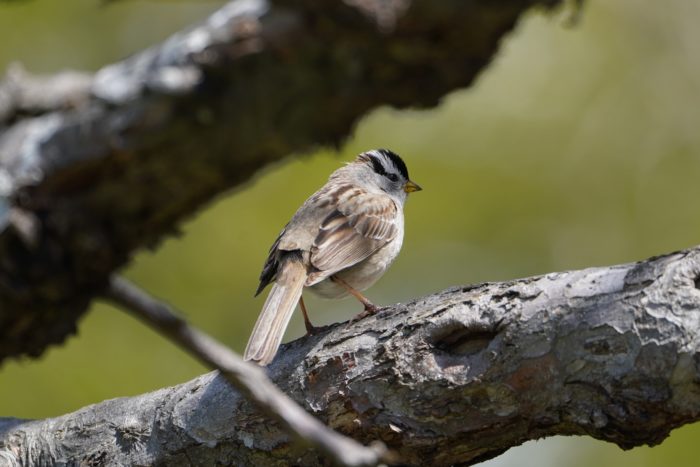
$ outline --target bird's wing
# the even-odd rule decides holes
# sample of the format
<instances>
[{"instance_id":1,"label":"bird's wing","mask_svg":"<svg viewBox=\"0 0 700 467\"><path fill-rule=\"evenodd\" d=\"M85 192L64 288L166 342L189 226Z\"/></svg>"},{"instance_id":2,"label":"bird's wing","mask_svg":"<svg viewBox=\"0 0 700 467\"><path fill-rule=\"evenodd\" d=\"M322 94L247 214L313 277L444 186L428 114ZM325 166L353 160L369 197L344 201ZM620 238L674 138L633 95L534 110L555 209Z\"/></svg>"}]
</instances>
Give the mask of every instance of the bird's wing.
<instances>
[{"instance_id":1,"label":"bird's wing","mask_svg":"<svg viewBox=\"0 0 700 467\"><path fill-rule=\"evenodd\" d=\"M255 295L257 296L265 287L276 279L281 262L282 257L291 252L302 252L303 258L305 258L312 246L318 231L318 227L333 209L333 205L346 190L339 190L330 185L326 184L305 201L292 218L282 230L270 248L260 276L260 283Z\"/></svg>"},{"instance_id":2,"label":"bird's wing","mask_svg":"<svg viewBox=\"0 0 700 467\"><path fill-rule=\"evenodd\" d=\"M307 281L307 286L312 285L340 271L356 264L365 259L395 238L399 231L396 203L387 195L370 193L357 188L344 193L339 198L335 209L322 221L310 253L310 262L313 269Z\"/></svg>"}]
</instances>

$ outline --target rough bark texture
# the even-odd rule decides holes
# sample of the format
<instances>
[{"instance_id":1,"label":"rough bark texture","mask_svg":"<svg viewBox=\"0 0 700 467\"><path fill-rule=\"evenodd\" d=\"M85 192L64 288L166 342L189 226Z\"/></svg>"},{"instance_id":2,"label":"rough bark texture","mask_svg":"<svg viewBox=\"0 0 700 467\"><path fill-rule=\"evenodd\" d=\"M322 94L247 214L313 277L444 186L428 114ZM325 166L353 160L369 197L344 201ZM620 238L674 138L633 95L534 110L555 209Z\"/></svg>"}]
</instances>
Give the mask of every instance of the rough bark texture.
<instances>
[{"instance_id":1,"label":"rough bark texture","mask_svg":"<svg viewBox=\"0 0 700 467\"><path fill-rule=\"evenodd\" d=\"M287 155L307 151L320 145L339 144L351 131L354 122L376 105L433 107L448 92L468 85L495 53L500 39L513 28L519 16L535 4L551 7L560 0L396 1L289 1L239 0L226 5L202 24L122 62L105 67L94 75L70 73L38 79L14 69L0 85L0 350L0 359L23 354L35 356L75 331L76 322L116 269L124 266L135 249L154 246L182 220L215 195L245 182L260 168Z\"/></svg>"},{"instance_id":2,"label":"rough bark texture","mask_svg":"<svg viewBox=\"0 0 700 467\"><path fill-rule=\"evenodd\" d=\"M372 446L365 446L332 430L311 415L284 393L272 382L263 368L245 360L222 344L190 325L165 302L155 299L147 293L123 278L112 278L107 294L107 300L133 314L196 358L206 366L217 371L231 386L248 400L253 402L260 412L276 422L298 442L306 444L323 453L335 464L345 467L373 467L383 461L387 452L386 447L379 443Z\"/></svg>"},{"instance_id":3,"label":"rough bark texture","mask_svg":"<svg viewBox=\"0 0 700 467\"><path fill-rule=\"evenodd\" d=\"M634 264L550 274L510 282L455 288L382 311L377 315L352 324L343 323L318 336L300 339L284 347L269 369L274 381L286 392L332 427L365 443L378 438L396 452L399 462L410 465L444 465L479 462L525 441L555 434L585 434L626 447L660 443L673 428L700 418L700 247ZM0 419L0 455L30 464L45 465L57 462L193 465L233 464L238 465L324 465L324 460L315 452L290 444L286 435L258 413L213 372L182 385L133 398L111 400L59 418L36 421Z\"/></svg>"}]
</instances>

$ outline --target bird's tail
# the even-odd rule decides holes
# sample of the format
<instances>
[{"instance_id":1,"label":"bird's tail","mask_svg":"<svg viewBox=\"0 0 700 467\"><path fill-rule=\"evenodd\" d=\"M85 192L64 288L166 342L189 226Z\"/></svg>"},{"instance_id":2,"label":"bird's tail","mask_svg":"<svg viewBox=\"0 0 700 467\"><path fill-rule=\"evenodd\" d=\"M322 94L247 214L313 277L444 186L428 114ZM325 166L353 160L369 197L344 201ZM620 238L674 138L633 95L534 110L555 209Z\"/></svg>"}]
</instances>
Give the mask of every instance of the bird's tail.
<instances>
[{"instance_id":1,"label":"bird's tail","mask_svg":"<svg viewBox=\"0 0 700 467\"><path fill-rule=\"evenodd\" d=\"M245 350L244 360L252 360L263 366L268 365L273 360L297 303L300 299L307 276L306 269L299 258L290 258L282 264L255 325Z\"/></svg>"}]
</instances>

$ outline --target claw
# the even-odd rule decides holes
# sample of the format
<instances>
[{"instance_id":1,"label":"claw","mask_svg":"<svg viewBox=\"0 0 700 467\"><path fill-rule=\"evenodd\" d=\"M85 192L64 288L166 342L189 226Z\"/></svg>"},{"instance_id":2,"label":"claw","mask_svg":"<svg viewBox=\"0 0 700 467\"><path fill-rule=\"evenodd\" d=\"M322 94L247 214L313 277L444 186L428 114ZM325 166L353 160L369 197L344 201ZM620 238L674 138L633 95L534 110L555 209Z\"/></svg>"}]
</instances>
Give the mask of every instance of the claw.
<instances>
[{"instance_id":1,"label":"claw","mask_svg":"<svg viewBox=\"0 0 700 467\"><path fill-rule=\"evenodd\" d=\"M351 324L352 323L359 321L369 316L371 316L382 310L385 307L380 307L370 303L366 303L364 306L364 311L360 313L350 320Z\"/></svg>"},{"instance_id":2,"label":"claw","mask_svg":"<svg viewBox=\"0 0 700 467\"><path fill-rule=\"evenodd\" d=\"M321 329L318 327L314 326L309 322L305 322L306 332L306 336L311 336L315 335L319 333Z\"/></svg>"},{"instance_id":3,"label":"claw","mask_svg":"<svg viewBox=\"0 0 700 467\"><path fill-rule=\"evenodd\" d=\"M307 326L307 332L306 336L313 336L322 333L326 331L332 327L331 325L323 325L321 326L311 326L310 330Z\"/></svg>"}]
</instances>

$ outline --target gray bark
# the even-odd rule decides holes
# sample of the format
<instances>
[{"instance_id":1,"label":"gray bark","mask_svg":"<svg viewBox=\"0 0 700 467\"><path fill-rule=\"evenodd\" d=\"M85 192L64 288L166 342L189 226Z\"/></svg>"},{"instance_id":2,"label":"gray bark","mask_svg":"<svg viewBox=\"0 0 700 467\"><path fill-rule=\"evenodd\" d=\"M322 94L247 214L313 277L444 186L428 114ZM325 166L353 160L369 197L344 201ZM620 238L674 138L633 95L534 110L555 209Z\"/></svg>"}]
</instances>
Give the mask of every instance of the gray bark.
<instances>
[{"instance_id":1,"label":"gray bark","mask_svg":"<svg viewBox=\"0 0 700 467\"><path fill-rule=\"evenodd\" d=\"M356 323L340 323L318 336L303 338L286 345L268 370L273 380L299 403L334 428L362 442L378 439L394 450L398 461L409 465L471 464L489 458L525 441L557 434L588 435L615 443L624 448L661 442L673 428L699 419L700 406L700 247L632 264L551 274L508 282L454 288L387 309ZM53 462L194 465L232 464L241 465L324 465L318 453L290 443L286 435L259 413L214 372L184 384L136 397L107 401L55 419L32 421L0 418L0 458L14 458L26 464L48 465Z\"/></svg>"},{"instance_id":2,"label":"gray bark","mask_svg":"<svg viewBox=\"0 0 700 467\"><path fill-rule=\"evenodd\" d=\"M177 224L219 193L247 182L257 170L292 153L302 153L322 145L340 145L360 117L378 105L429 107L451 90L467 86L496 52L500 39L513 28L520 15L534 5L555 6L560 0L394 1L293 1L237 0L226 5L205 22L150 49L91 74L68 73L46 78L34 78L14 69L0 86L0 361L9 356L41 354L49 344L59 343L75 331L77 320L104 289L112 273L125 265L135 250L153 246L177 230Z\"/></svg>"},{"instance_id":3,"label":"gray bark","mask_svg":"<svg viewBox=\"0 0 700 467\"><path fill-rule=\"evenodd\" d=\"M237 391L249 401L253 402L260 412L276 422L298 442L305 444L321 452L336 465L346 467L372 467L384 462L387 452L386 448L380 443L367 447L332 430L308 413L275 385L260 366L246 361L222 344L190 325L167 304L152 297L147 293L123 278L112 278L106 298L112 303L131 313L178 345L208 367L215 370Z\"/></svg>"}]
</instances>

